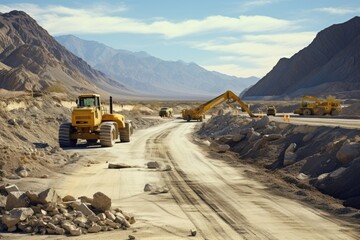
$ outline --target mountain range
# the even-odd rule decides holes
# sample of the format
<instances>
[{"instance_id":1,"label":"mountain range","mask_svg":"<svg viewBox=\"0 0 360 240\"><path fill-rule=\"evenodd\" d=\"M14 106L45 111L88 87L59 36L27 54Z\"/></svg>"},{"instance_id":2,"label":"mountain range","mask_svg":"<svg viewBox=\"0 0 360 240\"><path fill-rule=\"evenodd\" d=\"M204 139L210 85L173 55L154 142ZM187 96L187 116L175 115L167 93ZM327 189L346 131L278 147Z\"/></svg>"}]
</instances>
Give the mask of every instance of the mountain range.
<instances>
[{"instance_id":1,"label":"mountain range","mask_svg":"<svg viewBox=\"0 0 360 240\"><path fill-rule=\"evenodd\" d=\"M202 97L214 96L224 92L229 89L238 93L251 85L255 84L258 78L254 77L244 78L240 78L223 74L216 72L207 70L194 63L186 63L182 61L165 61L150 55L144 52L133 52L125 50L118 50L97 42L84 40L72 35L57 36L55 39L73 53L86 61L94 68L104 73L128 87L144 93L150 93L157 96L181 98L188 97Z\"/></svg>"},{"instance_id":2,"label":"mountain range","mask_svg":"<svg viewBox=\"0 0 360 240\"><path fill-rule=\"evenodd\" d=\"M333 25L319 32L311 44L300 51L290 58L281 58L269 73L243 94L245 98L252 99L298 97L304 95L313 95L319 97L324 97L331 95L341 98L360 98L360 17L354 17L348 21L340 24Z\"/></svg>"},{"instance_id":3,"label":"mountain range","mask_svg":"<svg viewBox=\"0 0 360 240\"><path fill-rule=\"evenodd\" d=\"M45 90L52 86L56 86L56 88L71 93L96 92L104 95L113 94L117 95L122 94L132 95L133 92L118 82L111 79L99 71L95 70L83 60L67 50L49 35L47 31L37 24L37 22L24 12L20 11L11 11L11 12L0 15L0 88L11 90Z\"/></svg>"}]
</instances>

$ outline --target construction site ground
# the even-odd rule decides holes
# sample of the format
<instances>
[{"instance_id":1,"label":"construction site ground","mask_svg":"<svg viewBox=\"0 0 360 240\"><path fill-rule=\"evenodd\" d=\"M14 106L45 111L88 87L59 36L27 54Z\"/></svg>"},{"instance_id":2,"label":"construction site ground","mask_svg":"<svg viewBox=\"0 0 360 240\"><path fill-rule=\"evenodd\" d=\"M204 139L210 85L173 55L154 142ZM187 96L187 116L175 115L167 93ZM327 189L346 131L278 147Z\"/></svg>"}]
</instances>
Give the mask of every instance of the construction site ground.
<instances>
[{"instance_id":1,"label":"construction site ground","mask_svg":"<svg viewBox=\"0 0 360 240\"><path fill-rule=\"evenodd\" d=\"M33 99L27 102L32 104L24 108L20 106L25 103L6 102L8 110L3 110L1 116L3 120L1 142L3 183L14 183L22 190L40 191L52 186L60 195L89 196L96 192L103 192L111 198L114 207L119 207L135 215L136 223L126 230L83 235L71 239L128 239L130 234L138 239L359 239L359 210L350 208L344 215L342 201L321 193L314 188L300 189L306 193L299 194L299 189L290 181L286 181L281 172L271 171L258 164L240 158L238 153L231 151L221 152L215 151L208 138L202 136L202 123L196 122L187 123L180 118L162 119L156 116L156 109L146 105L123 113L134 120L137 127L130 143L117 143L113 148L104 148L80 144L77 148L61 150L56 144L58 122L65 121L60 116L66 118L69 113L66 103L52 97L49 101L37 100L43 104L34 105ZM67 237L54 235L40 235L32 236L21 233L0 233L6 239L62 239ZM29 168L29 176L25 178L13 179L19 165ZM144 188L148 183L160 189L169 189L169 191L159 191L145 192ZM120 169L108 169L109 163L128 166ZM148 162L157 162L161 167L154 169L147 167ZM58 110L54 112L47 110L54 102L59 104ZM50 124L48 130L41 130L44 123ZM196 236L191 236L191 229L197 230ZM19 112L22 113L23 122L19 121ZM304 194L312 198L308 202ZM278 116L277 121L283 121ZM25 126L29 121L30 127ZM15 119L15 125L11 119Z\"/></svg>"}]
</instances>

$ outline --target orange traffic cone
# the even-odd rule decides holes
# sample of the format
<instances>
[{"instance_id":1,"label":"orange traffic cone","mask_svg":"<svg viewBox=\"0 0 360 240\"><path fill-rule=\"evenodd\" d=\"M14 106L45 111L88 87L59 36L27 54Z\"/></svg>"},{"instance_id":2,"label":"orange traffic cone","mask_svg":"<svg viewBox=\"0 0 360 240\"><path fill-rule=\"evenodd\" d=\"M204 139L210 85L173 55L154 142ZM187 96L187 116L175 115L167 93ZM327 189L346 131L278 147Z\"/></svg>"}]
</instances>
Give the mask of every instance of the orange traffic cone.
<instances>
[{"instance_id":1,"label":"orange traffic cone","mask_svg":"<svg viewBox=\"0 0 360 240\"><path fill-rule=\"evenodd\" d=\"M287 122L288 121L289 124L291 122L290 117L290 113L288 116Z\"/></svg>"},{"instance_id":2,"label":"orange traffic cone","mask_svg":"<svg viewBox=\"0 0 360 240\"><path fill-rule=\"evenodd\" d=\"M283 112L283 121L286 122L287 121L286 116Z\"/></svg>"}]
</instances>

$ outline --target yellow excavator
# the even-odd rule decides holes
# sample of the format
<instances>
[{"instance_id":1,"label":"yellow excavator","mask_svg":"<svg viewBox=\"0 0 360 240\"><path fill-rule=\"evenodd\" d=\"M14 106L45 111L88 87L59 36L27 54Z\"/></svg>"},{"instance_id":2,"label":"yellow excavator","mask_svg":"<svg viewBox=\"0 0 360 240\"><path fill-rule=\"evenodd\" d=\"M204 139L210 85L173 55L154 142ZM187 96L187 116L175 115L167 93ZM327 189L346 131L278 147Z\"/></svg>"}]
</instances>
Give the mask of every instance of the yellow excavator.
<instances>
[{"instance_id":1,"label":"yellow excavator","mask_svg":"<svg viewBox=\"0 0 360 240\"><path fill-rule=\"evenodd\" d=\"M338 115L342 109L341 106L340 102L334 98L329 98L324 101L320 101L317 97L311 96L306 95L308 96L303 96L302 99L300 107L294 111L295 114L304 115L327 115L325 114L334 115Z\"/></svg>"},{"instance_id":2,"label":"yellow excavator","mask_svg":"<svg viewBox=\"0 0 360 240\"><path fill-rule=\"evenodd\" d=\"M96 144L99 140L101 146L108 147L112 147L119 138L121 142L130 142L130 137L133 131L133 129L131 121L126 121L123 115L119 114L113 114L112 96L110 99L110 113L108 113L103 106L101 106L100 96L97 94L82 94L76 99L77 106L72 111L72 122L60 124L58 138L60 147L75 147L79 139L86 140L88 144Z\"/></svg>"},{"instance_id":3,"label":"yellow excavator","mask_svg":"<svg viewBox=\"0 0 360 240\"><path fill-rule=\"evenodd\" d=\"M228 103L238 102L241 106L242 110L248 113L250 117L256 117L249 109L245 103L235 94L231 91L230 92L229 90L224 93L205 103L193 109L186 109L182 110L182 118L188 122L192 120L203 121L204 118L205 120L205 113L213 107L225 101Z\"/></svg>"}]
</instances>

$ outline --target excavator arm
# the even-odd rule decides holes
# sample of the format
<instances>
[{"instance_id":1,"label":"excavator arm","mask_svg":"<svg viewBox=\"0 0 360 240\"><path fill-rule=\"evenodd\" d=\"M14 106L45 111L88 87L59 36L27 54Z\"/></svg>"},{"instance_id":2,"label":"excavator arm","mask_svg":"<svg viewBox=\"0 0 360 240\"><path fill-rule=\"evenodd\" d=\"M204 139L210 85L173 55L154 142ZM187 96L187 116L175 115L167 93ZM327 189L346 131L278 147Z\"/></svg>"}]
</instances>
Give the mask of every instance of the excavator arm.
<instances>
[{"instance_id":1,"label":"excavator arm","mask_svg":"<svg viewBox=\"0 0 360 240\"><path fill-rule=\"evenodd\" d=\"M215 106L225 101L228 101L228 103L238 102L243 109L248 113L250 117L256 117L248 108L244 102L235 94L231 91L226 91L226 92L203 104L194 109L187 109L182 111L182 115L184 120L190 121L191 119L198 120L202 121L206 112Z\"/></svg>"}]
</instances>

